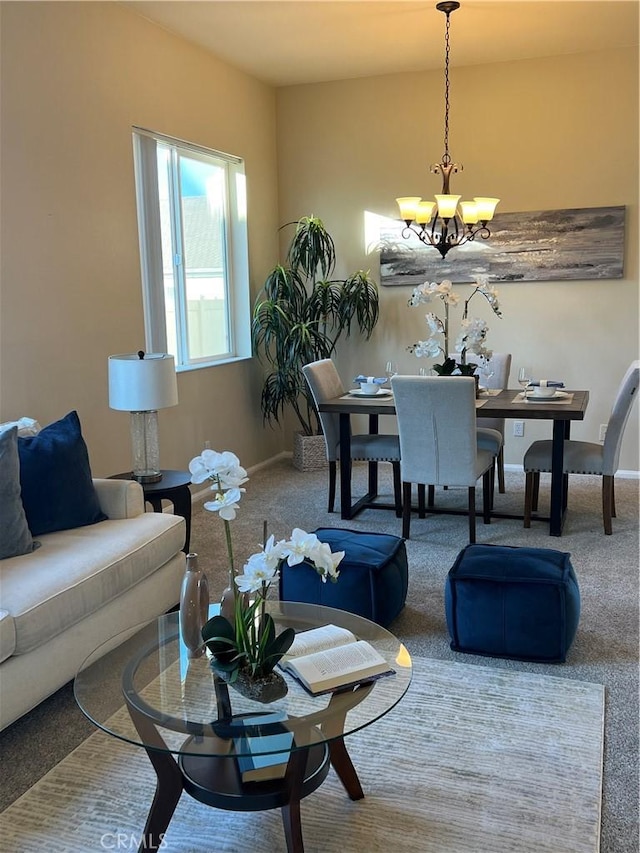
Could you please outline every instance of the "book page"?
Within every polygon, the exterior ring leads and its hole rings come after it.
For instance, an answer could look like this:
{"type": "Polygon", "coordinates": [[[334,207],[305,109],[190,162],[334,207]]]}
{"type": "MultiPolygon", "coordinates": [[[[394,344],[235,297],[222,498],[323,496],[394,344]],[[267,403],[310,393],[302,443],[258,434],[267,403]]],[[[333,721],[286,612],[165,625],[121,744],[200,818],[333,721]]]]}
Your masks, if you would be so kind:
{"type": "Polygon", "coordinates": [[[346,644],[287,662],[285,668],[294,672],[313,691],[318,691],[388,671],[389,667],[386,660],[366,641],[359,641],[354,643],[346,644]]]}
{"type": "Polygon", "coordinates": [[[283,659],[285,661],[291,658],[311,654],[326,649],[331,649],[341,645],[357,642],[354,634],[346,629],[330,624],[321,627],[297,633],[292,645],[283,659]]]}

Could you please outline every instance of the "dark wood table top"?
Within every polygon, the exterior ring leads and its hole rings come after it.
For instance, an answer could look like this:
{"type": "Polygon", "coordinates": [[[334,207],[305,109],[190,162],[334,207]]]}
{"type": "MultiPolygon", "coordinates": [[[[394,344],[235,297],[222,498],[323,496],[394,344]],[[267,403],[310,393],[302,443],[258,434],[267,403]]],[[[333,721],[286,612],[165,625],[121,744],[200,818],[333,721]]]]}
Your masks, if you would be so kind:
{"type": "MultiPolygon", "coordinates": [[[[494,395],[488,396],[481,395],[478,400],[477,417],[555,420],[584,420],[589,398],[589,392],[583,390],[573,391],[568,388],[566,393],[572,394],[571,399],[563,402],[544,400],[532,402],[522,399],[521,389],[506,389],[494,395]]],[[[326,412],[356,414],[385,415],[395,414],[395,402],[392,395],[376,398],[369,398],[346,394],[320,404],[319,409],[326,412]]]]}

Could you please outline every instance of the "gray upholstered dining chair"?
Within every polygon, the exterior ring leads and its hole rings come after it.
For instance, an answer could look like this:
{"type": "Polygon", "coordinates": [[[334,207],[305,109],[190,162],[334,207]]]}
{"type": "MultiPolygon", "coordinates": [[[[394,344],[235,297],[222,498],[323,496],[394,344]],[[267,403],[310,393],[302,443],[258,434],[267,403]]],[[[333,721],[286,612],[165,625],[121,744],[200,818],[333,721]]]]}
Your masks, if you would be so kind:
{"type": "MultiPolygon", "coordinates": [[[[394,502],[397,517],[401,515],[400,454],[398,435],[378,434],[351,434],[351,461],[388,462],[393,466],[394,502]]],[[[345,389],[332,359],[326,358],[304,365],[302,370],[311,391],[316,407],[322,402],[345,394],[345,389]]],[[[329,470],[328,512],[334,512],[337,463],[340,457],[339,415],[334,413],[318,412],[324,436],[329,470]]]]}
{"type": "MultiPolygon", "coordinates": [[[[409,538],[410,528],[412,484],[435,486],[441,485],[468,487],[469,542],[474,544],[476,537],[475,508],[476,480],[483,477],[483,515],[485,524],[490,522],[491,484],[494,455],[491,451],[478,448],[476,434],[475,383],[472,377],[446,377],[394,376],[391,381],[395,402],[400,443],[400,468],[402,483],[402,537],[409,538]]],[[[495,431],[494,438],[496,449],[501,445],[501,435],[495,431]]]]}
{"type": "MultiPolygon", "coordinates": [[[[619,465],[620,448],[625,427],[638,389],[640,369],[640,361],[636,360],[628,368],[620,384],[608,423],[604,444],[565,439],[564,445],[563,474],[589,474],[602,476],[602,509],[605,535],[612,535],[612,518],[615,514],[614,477],[619,465]]],[[[552,440],[535,441],[524,455],[525,488],[524,527],[529,528],[531,524],[531,513],[538,508],[540,472],[551,472],[552,440]]]]}

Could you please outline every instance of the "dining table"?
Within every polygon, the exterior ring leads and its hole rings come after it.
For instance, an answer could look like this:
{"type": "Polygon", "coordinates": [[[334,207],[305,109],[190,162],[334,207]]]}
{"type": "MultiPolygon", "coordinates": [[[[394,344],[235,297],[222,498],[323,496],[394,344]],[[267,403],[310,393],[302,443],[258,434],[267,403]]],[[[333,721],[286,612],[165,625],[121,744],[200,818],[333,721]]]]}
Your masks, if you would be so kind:
{"type": "MultiPolygon", "coordinates": [[[[585,390],[564,390],[558,398],[546,399],[541,398],[531,399],[527,393],[517,389],[481,392],[476,400],[476,415],[481,424],[483,418],[527,420],[546,420],[552,422],[552,461],[549,517],[533,514],[533,520],[548,521],[550,536],[561,536],[566,513],[568,493],[568,475],[563,474],[564,441],[570,438],[571,422],[584,420],[589,399],[589,392],[585,390]]],[[[375,500],[378,496],[378,462],[368,462],[368,476],[367,493],[354,502],[352,498],[350,444],[351,443],[351,415],[367,415],[369,434],[379,433],[379,416],[395,416],[396,412],[393,393],[387,391],[372,397],[366,397],[351,391],[318,404],[319,411],[339,414],[340,442],[340,484],[341,518],[348,521],[365,508],[388,508],[392,505],[375,500]]],[[[523,515],[504,514],[492,510],[491,517],[523,518],[523,515]]]]}

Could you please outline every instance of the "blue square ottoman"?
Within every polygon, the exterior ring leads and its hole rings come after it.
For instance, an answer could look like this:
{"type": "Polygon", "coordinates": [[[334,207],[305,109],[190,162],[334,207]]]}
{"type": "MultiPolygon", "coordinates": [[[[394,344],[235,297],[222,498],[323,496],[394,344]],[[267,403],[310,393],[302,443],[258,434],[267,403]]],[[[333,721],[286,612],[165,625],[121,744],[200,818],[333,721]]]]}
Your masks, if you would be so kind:
{"type": "Polygon", "coordinates": [[[405,542],[402,538],[390,535],[333,528],[320,528],[314,531],[320,540],[329,544],[332,551],[345,551],[345,556],[339,566],[340,572],[337,582],[323,582],[312,567],[302,564],[291,567],[285,564],[281,569],[279,583],[280,600],[317,604],[337,608],[365,617],[383,626],[387,626],[401,611],[405,603],[408,585],[408,572],[405,542]]]}
{"type": "Polygon", "coordinates": [[[461,551],[448,574],[445,589],[446,620],[453,650],[467,653],[549,663],[563,662],[576,633],[580,612],[580,595],[577,579],[568,554],[549,549],[485,545],[470,545],[461,551]]]}

